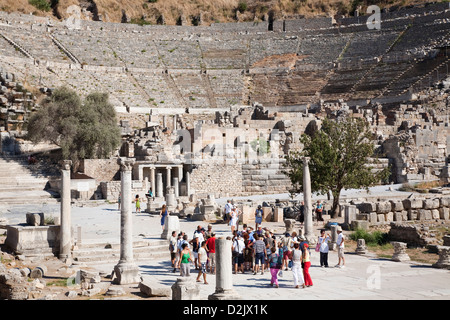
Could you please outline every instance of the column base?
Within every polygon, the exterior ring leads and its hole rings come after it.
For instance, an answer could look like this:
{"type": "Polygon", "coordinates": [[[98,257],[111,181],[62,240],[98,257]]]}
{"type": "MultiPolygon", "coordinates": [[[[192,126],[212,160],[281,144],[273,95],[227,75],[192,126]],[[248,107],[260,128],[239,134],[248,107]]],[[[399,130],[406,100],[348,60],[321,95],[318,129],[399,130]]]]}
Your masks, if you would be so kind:
{"type": "Polygon", "coordinates": [[[233,289],[231,290],[226,290],[218,292],[216,292],[208,296],[208,300],[240,300],[242,299],[240,295],[234,290],[233,289]]]}
{"type": "Polygon", "coordinates": [[[115,284],[123,285],[124,284],[128,284],[139,283],[141,280],[138,267],[133,263],[127,262],[119,262],[119,264],[114,267],[114,273],[116,277],[113,282],[115,284]]]}

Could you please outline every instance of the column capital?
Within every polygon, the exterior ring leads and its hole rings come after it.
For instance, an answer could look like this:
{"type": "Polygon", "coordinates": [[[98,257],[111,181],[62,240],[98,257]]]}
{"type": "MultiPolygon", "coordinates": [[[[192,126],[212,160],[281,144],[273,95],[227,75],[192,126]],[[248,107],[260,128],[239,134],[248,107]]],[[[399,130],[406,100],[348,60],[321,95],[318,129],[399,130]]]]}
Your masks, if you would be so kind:
{"type": "Polygon", "coordinates": [[[64,170],[70,170],[72,165],[72,161],[70,160],[61,160],[60,163],[61,169],[64,170]]]}
{"type": "Polygon", "coordinates": [[[131,158],[119,158],[118,162],[120,166],[121,171],[131,171],[135,162],[135,159],[131,158]]]}
{"type": "Polygon", "coordinates": [[[311,158],[309,157],[302,157],[302,160],[304,165],[308,165],[311,158]]]}

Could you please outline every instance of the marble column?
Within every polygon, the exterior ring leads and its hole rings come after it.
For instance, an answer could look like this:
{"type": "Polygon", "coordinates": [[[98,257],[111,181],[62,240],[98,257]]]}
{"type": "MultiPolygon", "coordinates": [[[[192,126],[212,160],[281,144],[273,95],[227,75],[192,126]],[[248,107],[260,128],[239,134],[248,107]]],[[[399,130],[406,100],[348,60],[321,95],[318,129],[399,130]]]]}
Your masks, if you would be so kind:
{"type": "Polygon", "coordinates": [[[177,127],[177,117],[176,113],[173,117],[173,128],[172,132],[175,133],[176,133],[177,127]]]}
{"type": "Polygon", "coordinates": [[[156,189],[155,172],[155,167],[151,167],[150,170],[150,176],[151,182],[150,180],[151,185],[151,189],[155,198],[156,194],[156,189]]]}
{"type": "Polygon", "coordinates": [[[190,180],[190,173],[188,172],[187,171],[185,175],[186,187],[186,196],[190,197],[189,196],[191,195],[190,180]]]}
{"type": "Polygon", "coordinates": [[[169,167],[166,167],[166,188],[171,186],[171,171],[172,167],[171,166],[167,166],[169,167]]]}
{"type": "Polygon", "coordinates": [[[121,158],[119,162],[121,170],[121,192],[122,196],[121,207],[121,222],[120,245],[120,259],[118,264],[114,268],[114,272],[117,278],[113,282],[121,285],[124,284],[138,283],[140,281],[139,270],[137,266],[134,262],[133,255],[132,226],[132,170],[134,162],[134,159],[121,158]]]}
{"type": "Polygon", "coordinates": [[[183,179],[183,166],[181,165],[177,167],[178,171],[178,179],[180,183],[183,179]]]}
{"type": "Polygon", "coordinates": [[[175,197],[178,198],[179,196],[179,182],[178,177],[173,177],[172,180],[172,184],[174,189],[175,197]]]}
{"type": "Polygon", "coordinates": [[[71,256],[72,243],[71,238],[71,174],[71,169],[72,161],[68,160],[64,160],[62,163],[61,176],[61,202],[60,225],[60,244],[59,259],[67,262],[70,260],[71,256]]]}
{"type": "Polygon", "coordinates": [[[232,244],[232,240],[226,240],[225,237],[216,238],[215,244],[216,246],[216,284],[215,293],[208,296],[208,300],[237,300],[241,299],[238,293],[234,290],[232,280],[233,279],[232,272],[232,249],[231,251],[232,244]]]}
{"type": "Polygon", "coordinates": [[[156,178],[156,197],[161,198],[164,196],[163,193],[163,188],[162,173],[157,173],[156,178]]]}
{"type": "Polygon", "coordinates": [[[316,238],[314,235],[313,230],[312,207],[311,188],[311,184],[309,166],[309,162],[310,158],[306,157],[303,157],[303,182],[304,204],[304,233],[305,237],[310,244],[316,244],[316,238]]]}

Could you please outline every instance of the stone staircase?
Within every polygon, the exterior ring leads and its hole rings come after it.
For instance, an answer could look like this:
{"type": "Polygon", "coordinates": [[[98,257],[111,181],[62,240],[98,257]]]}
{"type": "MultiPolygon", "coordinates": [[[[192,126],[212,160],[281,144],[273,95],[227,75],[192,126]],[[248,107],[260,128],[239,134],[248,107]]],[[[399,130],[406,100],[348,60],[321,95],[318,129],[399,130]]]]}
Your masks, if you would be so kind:
{"type": "Polygon", "coordinates": [[[29,165],[27,162],[27,158],[22,156],[0,156],[0,204],[7,205],[16,204],[45,203],[56,203],[58,199],[52,198],[52,194],[44,190],[48,182],[48,178],[31,169],[33,165],[29,165]]]}
{"type": "MultiPolygon", "coordinates": [[[[72,257],[75,261],[88,264],[117,263],[120,258],[120,244],[100,243],[95,243],[87,244],[81,243],[83,244],[77,244],[72,252],[72,257]]],[[[135,261],[154,260],[170,260],[169,245],[169,241],[161,239],[162,240],[138,241],[133,242],[133,257],[135,261]]]]}

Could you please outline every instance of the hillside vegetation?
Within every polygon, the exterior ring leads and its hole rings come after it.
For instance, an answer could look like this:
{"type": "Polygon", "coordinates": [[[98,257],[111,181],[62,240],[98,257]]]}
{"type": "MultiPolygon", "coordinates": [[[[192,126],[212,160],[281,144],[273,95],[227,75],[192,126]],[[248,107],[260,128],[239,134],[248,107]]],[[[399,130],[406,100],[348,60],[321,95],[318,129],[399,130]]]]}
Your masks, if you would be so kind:
{"type": "Polygon", "coordinates": [[[83,10],[82,19],[101,20],[107,22],[127,22],[143,24],[155,24],[164,22],[169,25],[180,23],[180,17],[184,16],[184,24],[190,25],[197,24],[201,15],[201,23],[208,25],[212,23],[262,20],[270,15],[276,18],[289,18],[343,15],[347,16],[352,15],[359,6],[362,12],[366,11],[367,6],[375,4],[382,8],[394,8],[412,5],[420,5],[432,1],[414,0],[1,0],[0,5],[0,10],[10,12],[32,13],[41,16],[53,16],[59,19],[64,19],[71,15],[67,9],[72,5],[79,5],[83,10]]]}

